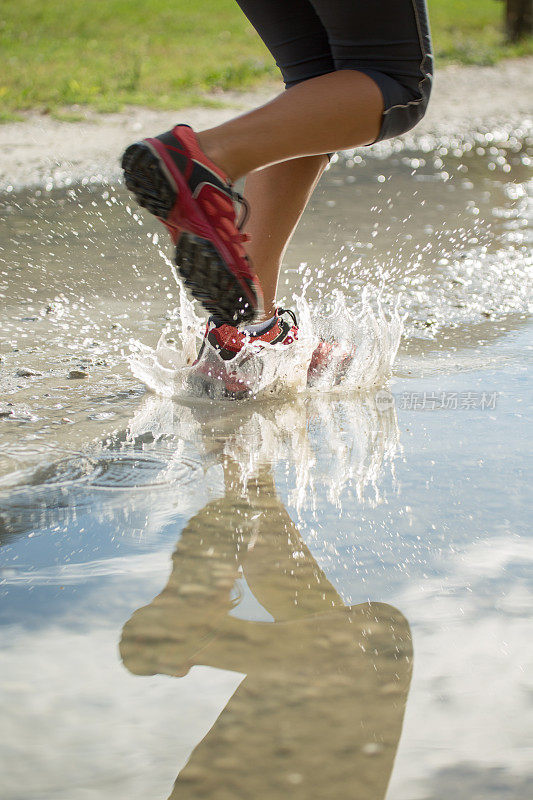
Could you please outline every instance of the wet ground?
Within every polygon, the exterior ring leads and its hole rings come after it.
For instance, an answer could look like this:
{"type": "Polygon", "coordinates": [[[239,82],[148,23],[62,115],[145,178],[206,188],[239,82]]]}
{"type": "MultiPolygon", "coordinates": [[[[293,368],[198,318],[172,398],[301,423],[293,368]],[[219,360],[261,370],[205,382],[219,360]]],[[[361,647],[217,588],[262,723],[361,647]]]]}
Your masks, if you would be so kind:
{"type": "Polygon", "coordinates": [[[342,156],[327,173],[289,250],[282,289],[290,306],[305,283],[305,297],[296,302],[312,332],[341,334],[358,346],[357,370],[334,390],[287,386],[239,403],[192,397],[161,360],[160,334],[179,357],[186,333],[180,323],[184,304],[167,264],[168,245],[153,221],[136,212],[119,185],[49,186],[4,195],[0,201],[0,387],[0,565],[2,798],[6,800],[131,800],[151,798],[335,798],[427,800],[455,797],[527,800],[532,780],[530,615],[532,599],[529,489],[531,380],[527,370],[532,342],[528,131],[503,129],[450,141],[426,138],[411,147],[387,145],[342,156]],[[399,319],[406,316],[397,354],[399,319]]]}

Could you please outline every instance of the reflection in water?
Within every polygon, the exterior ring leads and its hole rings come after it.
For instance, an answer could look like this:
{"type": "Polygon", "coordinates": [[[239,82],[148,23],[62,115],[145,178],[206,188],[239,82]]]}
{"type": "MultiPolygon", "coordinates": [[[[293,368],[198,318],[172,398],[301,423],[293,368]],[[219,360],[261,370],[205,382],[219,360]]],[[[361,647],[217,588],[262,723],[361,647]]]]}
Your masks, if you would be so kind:
{"type": "MultiPolygon", "coordinates": [[[[341,495],[349,488],[372,505],[379,502],[385,474],[394,474],[394,462],[399,450],[399,432],[395,408],[378,408],[376,392],[334,399],[298,397],[289,402],[232,404],[207,402],[194,408],[159,397],[148,396],[129,422],[129,427],[84,453],[69,451],[58,435],[56,449],[46,448],[35,466],[13,471],[0,480],[0,544],[28,532],[49,529],[59,531],[64,549],[61,582],[66,580],[65,571],[81,565],[82,559],[106,556],[108,550],[113,551],[113,539],[100,541],[96,549],[87,545],[87,534],[80,537],[81,546],[74,560],[69,549],[81,513],[90,511],[92,522],[121,531],[120,541],[144,541],[178,514],[193,514],[200,504],[221,493],[220,465],[226,457],[235,460],[243,486],[266,465],[282,465],[294,472],[288,499],[300,515],[306,507],[314,508],[320,491],[325,487],[329,501],[341,508],[341,495]]],[[[39,581],[43,565],[31,563],[31,581],[39,581]]],[[[10,571],[9,581],[26,579],[20,565],[10,571]]]]}
{"type": "MultiPolygon", "coordinates": [[[[0,537],[56,524],[60,508],[63,526],[76,516],[76,509],[92,504],[95,519],[111,519],[120,507],[122,515],[141,509],[159,492],[158,507],[168,505],[169,513],[186,512],[201,492],[204,473],[226,456],[236,461],[243,484],[265,464],[284,464],[295,472],[288,499],[300,514],[306,507],[314,507],[319,489],[325,486],[329,502],[340,508],[342,493],[351,488],[360,500],[375,504],[381,500],[383,477],[387,471],[394,476],[394,461],[400,450],[400,437],[393,397],[388,395],[392,404],[384,408],[379,405],[379,393],[370,392],[338,397],[298,397],[284,403],[213,404],[209,402],[194,408],[150,395],[131,419],[127,431],[115,435],[90,451],[63,453],[60,440],[55,448],[43,452],[36,466],[15,470],[0,480],[0,537]],[[169,493],[169,487],[181,490],[169,493]]],[[[16,450],[5,447],[3,453],[16,455],[16,450]]]]}
{"type": "Polygon", "coordinates": [[[136,611],[124,627],[119,649],[125,665],[133,674],[184,676],[195,663],[247,674],[218,721],[196,749],[176,782],[170,798],[336,798],[356,797],[360,800],[379,800],[385,796],[400,735],[412,668],[412,646],[408,624],[399,611],[383,603],[367,603],[347,608],[313,558],[278,497],[270,468],[264,467],[243,486],[240,467],[232,458],[224,457],[225,496],[209,503],[186,525],[172,558],[172,571],[165,589],[148,605],[136,611]],[[236,584],[246,588],[273,621],[256,621],[239,616],[240,599],[233,590],[236,584]]]}
{"type": "MultiPolygon", "coordinates": [[[[56,446],[35,451],[36,465],[12,471],[0,480],[2,510],[6,511],[14,504],[21,507],[52,508],[68,502],[71,493],[103,489],[102,505],[106,492],[199,484],[202,470],[218,462],[222,454],[231,457],[238,463],[243,481],[265,463],[278,464],[285,462],[296,470],[295,481],[289,500],[299,508],[313,502],[318,483],[328,487],[328,500],[338,504],[342,492],[348,487],[354,489],[360,499],[368,491],[378,500],[384,470],[391,469],[400,448],[400,437],[393,395],[387,393],[385,406],[378,390],[338,396],[299,396],[280,401],[234,404],[204,402],[193,406],[149,395],[130,420],[127,429],[107,438],[99,445],[80,453],[68,448],[69,430],[58,429],[56,446]],[[326,471],[318,465],[320,454],[328,462],[326,471]]],[[[0,449],[3,456],[21,459],[17,447],[7,444],[0,449]]]]}
{"type": "Polygon", "coordinates": [[[329,501],[339,507],[341,494],[349,487],[355,491],[359,498],[378,502],[381,495],[380,487],[386,470],[393,472],[393,462],[400,449],[400,436],[393,396],[386,408],[379,404],[380,392],[368,391],[339,397],[293,397],[288,401],[239,404],[210,403],[200,404],[193,408],[158,397],[149,397],[130,421],[127,438],[130,443],[152,440],[162,447],[166,442],[176,456],[183,459],[183,448],[187,442],[194,441],[204,463],[228,457],[237,463],[243,484],[265,464],[283,464],[294,469],[294,481],[288,497],[299,512],[306,506],[314,507],[318,486],[326,486],[329,501]]]}
{"type": "MultiPolygon", "coordinates": [[[[409,626],[400,612],[386,604],[369,602],[348,608],[320,569],[277,495],[273,469],[281,463],[294,468],[295,486],[291,500],[298,509],[313,501],[319,485],[327,487],[330,500],[339,502],[341,493],[349,486],[362,497],[368,488],[375,502],[385,467],[391,467],[400,444],[395,408],[379,409],[373,393],[327,400],[304,398],[285,404],[203,404],[194,408],[149,396],[125,430],[86,455],[79,453],[11,475],[0,513],[0,537],[23,539],[23,533],[46,527],[54,532],[54,562],[60,545],[66,551],[60,565],[14,566],[4,579],[7,584],[62,585],[112,576],[116,570],[134,570],[138,560],[118,558],[114,546],[98,546],[100,559],[84,565],[78,552],[94,558],[94,534],[80,526],[79,551],[75,551],[77,518],[92,507],[92,517],[121,531],[148,533],[175,519],[177,512],[190,515],[191,495],[205,503],[183,528],[172,561],[172,571],[166,587],[153,601],[133,613],[123,628],[119,650],[125,666],[134,675],[186,676],[193,665],[232,671],[244,677],[223,712],[180,772],[170,798],[331,798],[356,797],[362,800],[384,799],[398,745],[412,669],[412,647],[409,626]],[[216,493],[201,491],[202,473],[215,470],[223,480],[216,493]]],[[[138,694],[149,692],[148,682],[139,682],[138,694]]],[[[176,702],[176,718],[184,713],[182,703],[176,702]]],[[[161,749],[169,749],[162,730],[161,749]]],[[[173,537],[181,530],[170,524],[173,537]]]]}

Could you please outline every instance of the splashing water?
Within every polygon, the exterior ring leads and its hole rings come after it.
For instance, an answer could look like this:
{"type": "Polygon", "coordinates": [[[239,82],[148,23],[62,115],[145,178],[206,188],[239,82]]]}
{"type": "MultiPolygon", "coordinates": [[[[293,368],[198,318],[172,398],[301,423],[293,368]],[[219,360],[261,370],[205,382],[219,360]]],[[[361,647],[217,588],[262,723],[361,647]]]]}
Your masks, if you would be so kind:
{"type": "MultiPolygon", "coordinates": [[[[351,305],[340,290],[332,292],[331,297],[313,305],[305,298],[305,288],[300,296],[293,295],[299,321],[298,339],[289,345],[267,344],[258,349],[253,343],[246,343],[234,359],[227,363],[207,341],[201,359],[216,367],[217,372],[238,373],[250,396],[269,394],[295,394],[311,388],[315,391],[342,390],[365,390],[384,385],[390,376],[405,322],[399,312],[399,298],[389,315],[384,313],[380,292],[363,289],[359,304],[351,305]],[[328,353],[327,363],[320,373],[311,375],[310,366],[313,355],[321,342],[336,344],[328,353]]],[[[164,330],[155,349],[131,340],[130,366],[134,375],[155,392],[166,397],[182,397],[194,393],[191,380],[196,370],[195,363],[205,325],[179,283],[180,297],[176,323],[164,330]]]]}

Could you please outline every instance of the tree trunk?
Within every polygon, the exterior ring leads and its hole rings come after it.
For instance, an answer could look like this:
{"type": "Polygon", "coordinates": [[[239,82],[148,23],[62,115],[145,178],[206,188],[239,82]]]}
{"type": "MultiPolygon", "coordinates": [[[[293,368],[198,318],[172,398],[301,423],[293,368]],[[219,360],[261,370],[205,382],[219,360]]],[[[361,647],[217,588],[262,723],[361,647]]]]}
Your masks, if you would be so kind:
{"type": "Polygon", "coordinates": [[[513,43],[533,33],[533,0],[506,0],[505,21],[506,34],[509,41],[513,43]]]}

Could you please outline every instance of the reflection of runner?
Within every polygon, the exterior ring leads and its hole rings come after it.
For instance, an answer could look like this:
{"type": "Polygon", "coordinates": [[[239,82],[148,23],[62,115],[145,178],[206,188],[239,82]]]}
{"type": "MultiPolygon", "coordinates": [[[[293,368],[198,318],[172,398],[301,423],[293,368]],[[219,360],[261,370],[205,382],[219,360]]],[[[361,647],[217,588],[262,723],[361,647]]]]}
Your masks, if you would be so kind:
{"type": "Polygon", "coordinates": [[[385,796],[398,743],[411,674],[412,648],[408,623],[396,609],[382,603],[369,603],[347,608],[313,558],[277,496],[270,470],[265,470],[243,490],[236,463],[225,460],[226,495],[207,505],[185,527],[173,557],[172,573],[164,590],[147,606],[136,611],[124,627],[120,647],[125,666],[137,675],[160,673],[182,676],[196,663],[248,674],[215,726],[200,744],[177,780],[171,798],[246,799],[302,798],[380,800],[385,796]],[[232,589],[241,569],[254,597],[274,617],[274,623],[252,622],[227,615],[234,604],[232,589]]]}
{"type": "Polygon", "coordinates": [[[271,52],[282,73],[288,90],[266,105],[219,126],[195,134],[187,125],[177,125],[173,130],[131,145],[123,156],[126,183],[140,203],[165,223],[176,245],[176,262],[180,273],[193,295],[220,321],[234,325],[260,319],[252,333],[258,334],[275,323],[277,282],[282,257],[294,229],[332,151],[369,144],[401,134],[413,127],[424,115],[430,93],[432,69],[431,44],[424,0],[382,0],[378,3],[359,0],[286,0],[277,4],[263,0],[237,0],[271,52]],[[236,193],[231,182],[246,175],[245,200],[236,193]],[[244,205],[245,213],[236,215],[234,202],[244,205]]]}

